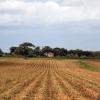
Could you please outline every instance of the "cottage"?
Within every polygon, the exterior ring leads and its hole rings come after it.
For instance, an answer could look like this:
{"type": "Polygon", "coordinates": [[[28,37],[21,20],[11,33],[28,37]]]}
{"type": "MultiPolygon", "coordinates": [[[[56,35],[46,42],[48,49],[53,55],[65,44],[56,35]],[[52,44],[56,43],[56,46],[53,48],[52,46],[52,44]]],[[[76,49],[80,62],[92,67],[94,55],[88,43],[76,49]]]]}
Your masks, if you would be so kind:
{"type": "Polygon", "coordinates": [[[46,56],[49,57],[54,57],[54,53],[52,52],[47,52],[43,54],[46,56]]]}

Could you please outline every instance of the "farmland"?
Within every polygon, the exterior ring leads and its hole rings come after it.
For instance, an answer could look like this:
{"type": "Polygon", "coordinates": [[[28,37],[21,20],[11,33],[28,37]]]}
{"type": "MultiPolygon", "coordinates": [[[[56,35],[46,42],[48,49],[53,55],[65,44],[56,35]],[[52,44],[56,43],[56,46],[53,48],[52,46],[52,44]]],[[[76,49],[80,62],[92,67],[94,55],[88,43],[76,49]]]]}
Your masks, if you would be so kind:
{"type": "Polygon", "coordinates": [[[100,69],[100,62],[98,61],[90,61],[84,60],[86,61],[81,61],[81,63],[78,62],[80,61],[74,60],[65,60],[45,59],[27,59],[27,60],[19,58],[20,59],[15,58],[17,59],[0,59],[0,100],[100,100],[100,71],[90,70],[86,68],[81,67],[83,63],[83,66],[87,65],[92,67],[100,69]]]}

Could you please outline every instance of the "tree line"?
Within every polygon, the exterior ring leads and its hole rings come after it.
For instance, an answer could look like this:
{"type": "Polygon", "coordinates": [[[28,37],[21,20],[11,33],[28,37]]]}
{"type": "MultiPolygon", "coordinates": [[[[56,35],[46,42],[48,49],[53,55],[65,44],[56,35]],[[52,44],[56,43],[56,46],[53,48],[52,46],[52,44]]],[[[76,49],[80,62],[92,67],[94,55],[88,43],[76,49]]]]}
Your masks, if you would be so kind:
{"type": "Polygon", "coordinates": [[[72,50],[68,50],[64,48],[58,48],[60,47],[52,48],[49,46],[45,46],[42,48],[38,46],[35,46],[34,44],[27,42],[25,42],[21,44],[17,47],[14,46],[10,47],[10,53],[5,53],[1,50],[3,49],[0,49],[0,56],[5,56],[9,55],[12,56],[16,56],[31,57],[47,57],[49,56],[45,54],[47,54],[52,53],[54,57],[59,57],[74,58],[100,58],[100,52],[87,51],[79,50],[81,49],[72,50]]]}

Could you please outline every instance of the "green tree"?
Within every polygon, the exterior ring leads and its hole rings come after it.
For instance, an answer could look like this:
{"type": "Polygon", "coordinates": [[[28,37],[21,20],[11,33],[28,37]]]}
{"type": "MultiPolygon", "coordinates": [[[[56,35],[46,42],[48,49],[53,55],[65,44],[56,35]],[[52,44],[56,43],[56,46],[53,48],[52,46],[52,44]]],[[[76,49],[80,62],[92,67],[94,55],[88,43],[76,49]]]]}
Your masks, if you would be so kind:
{"type": "Polygon", "coordinates": [[[0,56],[4,55],[3,54],[3,52],[1,48],[0,50],[0,56]]]}
{"type": "Polygon", "coordinates": [[[57,47],[53,49],[54,55],[56,56],[60,56],[60,48],[57,47]]]}
{"type": "Polygon", "coordinates": [[[25,42],[21,44],[20,43],[19,47],[35,47],[35,45],[32,45],[34,44],[27,42],[25,42]]]}
{"type": "Polygon", "coordinates": [[[60,48],[60,52],[59,56],[67,56],[67,49],[64,48],[60,48]]]}
{"type": "Polygon", "coordinates": [[[41,50],[39,46],[37,47],[33,50],[34,57],[35,56],[40,56],[41,54],[41,50]]]}
{"type": "Polygon", "coordinates": [[[10,54],[14,54],[16,49],[19,47],[11,47],[10,50],[10,54]]]}
{"type": "Polygon", "coordinates": [[[33,44],[28,42],[25,42],[21,44],[20,43],[19,47],[16,48],[14,52],[16,55],[21,55],[27,57],[29,57],[33,55],[33,49],[35,48],[35,44],[34,46],[33,44]]]}
{"type": "Polygon", "coordinates": [[[44,55],[44,53],[53,52],[53,49],[51,48],[52,47],[46,46],[42,48],[42,55],[44,55]]]}

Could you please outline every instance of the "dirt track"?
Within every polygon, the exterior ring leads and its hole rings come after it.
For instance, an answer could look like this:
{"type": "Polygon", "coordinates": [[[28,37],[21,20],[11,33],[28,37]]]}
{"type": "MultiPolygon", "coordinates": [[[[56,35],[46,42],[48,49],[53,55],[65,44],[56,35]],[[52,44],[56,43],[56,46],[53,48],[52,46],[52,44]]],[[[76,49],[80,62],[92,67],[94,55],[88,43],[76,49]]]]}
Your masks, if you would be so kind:
{"type": "Polygon", "coordinates": [[[1,61],[0,64],[0,88],[0,100],[100,100],[100,73],[98,72],[94,72],[86,70],[80,68],[80,65],[75,62],[77,61],[68,60],[64,61],[56,60],[25,60],[27,61],[21,60],[23,61],[18,61],[14,63],[7,61],[9,62],[1,61]]]}

